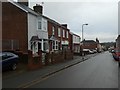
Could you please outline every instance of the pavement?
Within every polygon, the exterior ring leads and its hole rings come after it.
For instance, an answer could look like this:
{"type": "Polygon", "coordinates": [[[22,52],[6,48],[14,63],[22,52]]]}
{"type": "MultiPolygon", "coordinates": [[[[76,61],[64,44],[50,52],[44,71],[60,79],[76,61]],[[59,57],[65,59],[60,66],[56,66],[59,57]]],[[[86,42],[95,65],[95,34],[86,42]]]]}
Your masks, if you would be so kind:
{"type": "Polygon", "coordinates": [[[31,81],[33,82],[37,79],[44,78],[55,73],[65,69],[72,66],[82,62],[89,59],[90,58],[95,56],[99,54],[100,53],[95,53],[97,54],[92,54],[84,56],[84,60],[83,61],[81,56],[74,56],[74,59],[72,60],[67,60],[63,62],[55,64],[54,64],[47,66],[43,67],[43,68],[31,71],[28,71],[26,65],[20,64],[19,65],[17,70],[15,71],[11,71],[3,72],[2,77],[3,84],[3,88],[21,88],[30,83],[31,83],[31,81]],[[18,81],[20,82],[15,82],[9,83],[12,81],[18,81]],[[28,78],[25,78],[26,77],[28,78]]]}
{"type": "Polygon", "coordinates": [[[112,90],[118,90],[118,62],[115,61],[112,56],[111,53],[107,52],[105,52],[89,59],[84,62],[82,62],[66,69],[61,71],[48,76],[42,79],[35,80],[35,81],[24,86],[24,88],[100,88],[100,89],[101,90],[101,88],[109,88],[107,89],[112,88],[112,90]]]}
{"type": "MultiPolygon", "coordinates": [[[[46,71],[48,71],[45,73],[51,73],[51,71],[54,72],[61,70],[74,65],[78,63],[82,62],[90,58],[91,57],[95,56],[96,55],[98,54],[92,54],[84,56],[84,60],[83,61],[81,56],[74,56],[74,59],[72,60],[67,60],[63,62],[50,65],[46,66],[44,66],[44,67],[39,69],[41,72],[46,71]],[[46,70],[49,68],[51,70],[46,70]]],[[[27,65],[22,63],[19,63],[16,70],[15,71],[11,71],[7,70],[9,71],[4,71],[2,74],[2,78],[6,79],[4,78],[10,78],[10,77],[19,75],[27,72],[32,72],[27,69],[27,65]]]]}

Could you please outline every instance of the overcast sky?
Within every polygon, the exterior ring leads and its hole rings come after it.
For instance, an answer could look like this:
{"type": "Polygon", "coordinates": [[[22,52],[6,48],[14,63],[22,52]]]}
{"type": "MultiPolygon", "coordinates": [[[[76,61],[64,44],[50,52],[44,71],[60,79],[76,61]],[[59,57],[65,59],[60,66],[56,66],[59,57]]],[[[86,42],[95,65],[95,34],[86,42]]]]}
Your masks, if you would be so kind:
{"type": "MultiPolygon", "coordinates": [[[[84,26],[84,38],[86,39],[90,39],[95,40],[97,36],[97,38],[101,41],[99,42],[108,42],[115,41],[116,37],[117,39],[118,31],[118,0],[70,0],[72,1],[64,0],[44,0],[43,9],[44,7],[43,15],[47,16],[52,19],[60,23],[68,24],[68,28],[69,28],[71,32],[75,33],[81,36],[82,26],[83,23],[87,23],[89,24],[88,26],[84,26]]],[[[42,1],[40,0],[38,3],[38,0],[30,0],[30,7],[32,8],[36,3],[41,4],[42,1]]]]}

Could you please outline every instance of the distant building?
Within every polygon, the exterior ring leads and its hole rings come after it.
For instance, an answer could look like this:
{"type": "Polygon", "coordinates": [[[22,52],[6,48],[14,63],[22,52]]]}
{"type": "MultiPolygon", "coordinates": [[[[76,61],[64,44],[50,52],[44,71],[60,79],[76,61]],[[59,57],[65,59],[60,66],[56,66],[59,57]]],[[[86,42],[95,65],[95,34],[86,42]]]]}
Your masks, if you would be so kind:
{"type": "Polygon", "coordinates": [[[70,31],[71,44],[71,50],[75,53],[80,53],[80,43],[81,39],[80,36],[71,32],[70,31]]]}
{"type": "Polygon", "coordinates": [[[84,40],[82,41],[83,47],[84,49],[88,49],[92,50],[95,49],[96,51],[97,47],[97,43],[93,40],[84,40]]]}

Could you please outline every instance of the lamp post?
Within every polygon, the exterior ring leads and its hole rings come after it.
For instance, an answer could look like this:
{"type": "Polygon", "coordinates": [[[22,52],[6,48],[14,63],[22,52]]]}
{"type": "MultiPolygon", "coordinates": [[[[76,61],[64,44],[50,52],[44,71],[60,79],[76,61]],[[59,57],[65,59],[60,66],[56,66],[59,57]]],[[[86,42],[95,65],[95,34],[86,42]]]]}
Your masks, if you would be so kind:
{"type": "Polygon", "coordinates": [[[84,54],[83,56],[84,52],[83,50],[84,48],[84,43],[83,39],[84,41],[83,29],[84,25],[89,25],[87,24],[82,24],[82,43],[83,41],[82,50],[82,60],[84,60],[84,54]]]}

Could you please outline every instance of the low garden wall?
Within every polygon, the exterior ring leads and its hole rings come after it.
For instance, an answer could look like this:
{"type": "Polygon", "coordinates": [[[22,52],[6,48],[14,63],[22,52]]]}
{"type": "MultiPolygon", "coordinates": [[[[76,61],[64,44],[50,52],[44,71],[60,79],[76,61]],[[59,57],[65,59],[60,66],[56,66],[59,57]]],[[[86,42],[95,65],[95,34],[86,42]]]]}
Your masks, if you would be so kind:
{"type": "Polygon", "coordinates": [[[51,65],[57,63],[64,62],[65,60],[69,60],[73,59],[73,52],[69,50],[65,51],[61,51],[49,52],[50,53],[46,52],[42,52],[40,49],[37,55],[33,55],[32,52],[33,51],[28,51],[28,53],[24,53],[21,51],[15,51],[14,53],[18,55],[20,59],[20,63],[23,63],[27,65],[29,70],[32,70],[40,68],[46,65],[51,65]]]}

